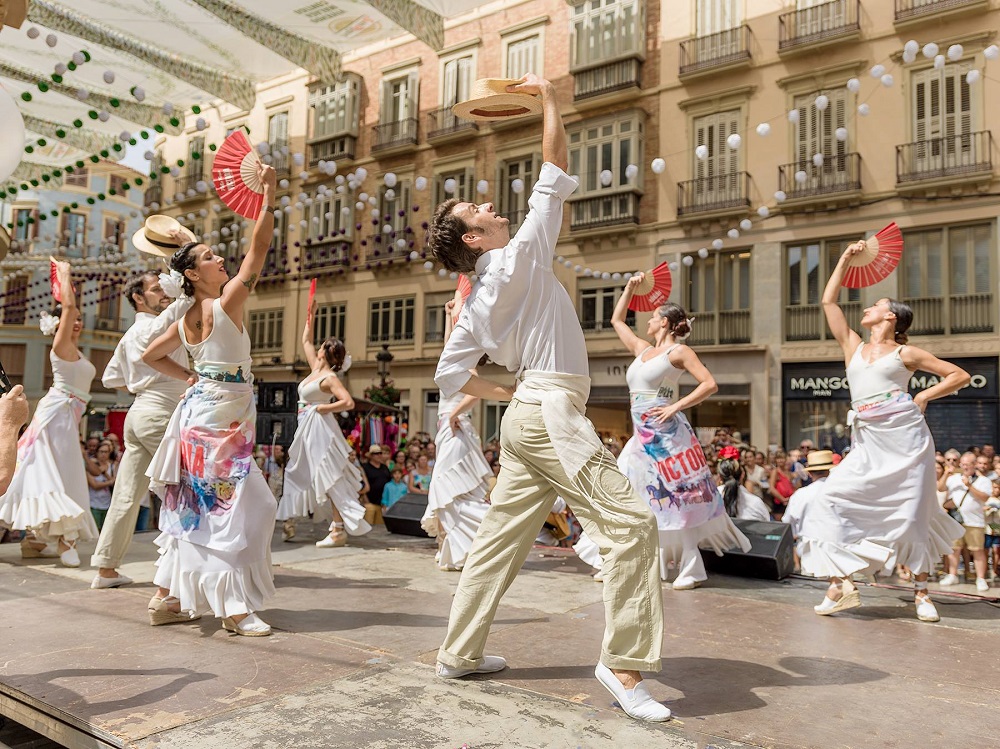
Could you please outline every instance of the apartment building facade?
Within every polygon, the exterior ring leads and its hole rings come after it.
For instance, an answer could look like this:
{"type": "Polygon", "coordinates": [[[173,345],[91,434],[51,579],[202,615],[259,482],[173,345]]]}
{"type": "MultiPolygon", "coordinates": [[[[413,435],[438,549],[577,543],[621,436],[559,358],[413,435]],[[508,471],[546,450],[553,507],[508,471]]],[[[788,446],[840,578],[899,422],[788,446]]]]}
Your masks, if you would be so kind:
{"type": "MultiPolygon", "coordinates": [[[[251,112],[222,105],[210,115],[190,116],[186,135],[159,144],[159,165],[175,170],[147,194],[147,202],[179,217],[237,261],[249,228],[198,189],[210,170],[210,150],[233,127],[245,124],[281,173],[279,225],[265,275],[248,314],[257,374],[264,383],[293,383],[306,373],[299,342],[309,281],[318,277],[316,334],[343,337],[355,363],[346,379],[356,396],[377,379],[377,356],[387,344],[411,430],[434,431],[437,395],[432,376],[443,338],[442,308],[456,281],[424,267],[424,225],[436,204],[448,196],[491,200],[517,226],[540,163],[539,120],[481,125],[456,120],[449,110],[477,77],[514,77],[533,69],[556,83],[569,137],[570,169],[582,184],[567,206],[556,272],[576,301],[587,339],[594,387],[588,413],[602,433],[627,434],[626,354],[607,323],[625,272],[674,263],[673,297],[696,317],[691,343],[720,382],[719,392],[690,413],[696,428],[734,427],[759,446],[828,441],[848,411],[842,357],[822,318],[818,300],[830,268],[847,242],[898,222],[907,247],[899,269],[875,287],[841,294],[848,316],[856,323],[863,307],[886,295],[906,299],[917,312],[912,341],[973,371],[973,386],[931,408],[927,415],[940,442],[997,440],[997,219],[991,112],[984,104],[992,79],[968,74],[986,68],[999,13],[981,0],[845,0],[768,3],[751,0],[695,0],[673,3],[639,0],[496,3],[447,24],[445,49],[437,53],[410,39],[388,41],[346,58],[344,80],[328,87],[296,74],[262,84],[251,112]],[[903,52],[909,39],[919,42],[916,56],[903,52]]],[[[478,413],[485,436],[496,434],[503,404],[483,404],[478,413]]],[[[918,372],[913,386],[930,381],[918,372]]]]}

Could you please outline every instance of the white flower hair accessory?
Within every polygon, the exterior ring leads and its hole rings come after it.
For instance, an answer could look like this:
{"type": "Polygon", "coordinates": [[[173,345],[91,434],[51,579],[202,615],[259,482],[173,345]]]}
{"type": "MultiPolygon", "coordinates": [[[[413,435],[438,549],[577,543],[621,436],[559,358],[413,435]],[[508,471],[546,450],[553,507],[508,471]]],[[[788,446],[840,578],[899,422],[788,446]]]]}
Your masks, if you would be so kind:
{"type": "Polygon", "coordinates": [[[54,336],[59,325],[60,318],[53,315],[45,311],[42,311],[39,320],[39,326],[42,333],[47,336],[54,336]]]}
{"type": "Polygon", "coordinates": [[[172,269],[169,274],[163,273],[159,273],[159,280],[161,287],[166,295],[175,299],[183,295],[183,288],[184,276],[176,270],[172,269]]]}

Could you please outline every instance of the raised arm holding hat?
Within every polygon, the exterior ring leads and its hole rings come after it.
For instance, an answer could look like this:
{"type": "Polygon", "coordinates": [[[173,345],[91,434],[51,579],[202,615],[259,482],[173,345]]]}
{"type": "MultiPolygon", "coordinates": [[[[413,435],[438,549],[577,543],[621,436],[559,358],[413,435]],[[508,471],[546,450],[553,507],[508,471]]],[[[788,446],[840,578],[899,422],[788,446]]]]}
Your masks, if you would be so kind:
{"type": "Polygon", "coordinates": [[[570,504],[590,537],[599,545],[609,573],[606,578],[607,630],[596,675],[631,717],[664,722],[671,712],[652,698],[638,671],[659,671],[662,634],[662,603],[658,572],[656,524],[649,507],[641,502],[584,415],[590,382],[586,344],[573,302],[553,273],[552,265],[566,201],[579,183],[567,175],[566,137],[553,84],[530,73],[506,91],[540,96],[543,115],[542,166],[528,203],[530,209],[517,233],[511,238],[508,220],[498,215],[492,202],[445,201],[436,209],[430,232],[430,246],[435,257],[447,270],[479,276],[440,358],[435,379],[446,399],[459,392],[491,400],[511,400],[501,424],[501,468],[487,513],[470,552],[454,598],[447,635],[438,655],[437,674],[444,679],[505,669],[504,658],[483,655],[485,644],[499,601],[523,563],[558,493],[570,504]],[[494,362],[517,374],[517,389],[485,379],[472,371],[484,353],[494,362]]]}

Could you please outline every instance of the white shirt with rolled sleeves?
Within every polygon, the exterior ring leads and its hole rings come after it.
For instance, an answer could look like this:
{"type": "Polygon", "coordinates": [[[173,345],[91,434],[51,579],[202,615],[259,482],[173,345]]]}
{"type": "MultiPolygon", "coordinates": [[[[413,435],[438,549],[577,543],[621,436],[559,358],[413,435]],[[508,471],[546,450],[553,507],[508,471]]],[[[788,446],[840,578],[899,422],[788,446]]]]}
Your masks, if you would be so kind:
{"type": "Polygon", "coordinates": [[[577,189],[578,182],[552,163],[546,162],[542,166],[528,203],[529,210],[523,224],[505,247],[483,253],[476,264],[477,282],[441,355],[434,379],[445,397],[451,397],[467,383],[482,354],[514,373],[526,370],[589,376],[589,364],[585,341],[574,304],[566,290],[554,275],[552,266],[555,249],[562,223],[564,201],[577,189]]]}
{"type": "MultiPolygon", "coordinates": [[[[115,389],[125,389],[137,396],[146,392],[155,393],[176,402],[188,387],[184,381],[165,375],[150,367],[142,361],[142,355],[151,342],[164,333],[172,323],[180,320],[193,305],[193,298],[183,297],[169,304],[167,309],[158,315],[139,312],[135,317],[135,321],[121,338],[102,376],[102,382],[105,387],[115,389]]],[[[189,366],[187,351],[180,345],[169,356],[184,368],[189,366]]]]}

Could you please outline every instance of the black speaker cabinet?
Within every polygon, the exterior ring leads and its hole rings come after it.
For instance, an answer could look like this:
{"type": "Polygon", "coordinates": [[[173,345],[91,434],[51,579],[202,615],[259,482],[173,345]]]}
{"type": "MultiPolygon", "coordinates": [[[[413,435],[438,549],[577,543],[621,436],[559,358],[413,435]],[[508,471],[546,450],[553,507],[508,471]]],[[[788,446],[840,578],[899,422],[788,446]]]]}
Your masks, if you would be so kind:
{"type": "Polygon", "coordinates": [[[297,425],[297,413],[274,413],[266,412],[257,414],[256,432],[256,444],[264,446],[268,446],[274,443],[288,449],[292,442],[297,425]]]}
{"type": "Polygon", "coordinates": [[[262,382],[258,389],[258,411],[276,413],[297,411],[297,392],[295,383],[278,383],[262,382]]]}
{"type": "Polygon", "coordinates": [[[428,535],[421,526],[420,521],[427,507],[427,495],[408,493],[402,497],[390,507],[383,510],[382,516],[387,530],[391,533],[428,538],[428,535]]]}
{"type": "Polygon", "coordinates": [[[751,550],[745,553],[738,548],[728,550],[720,557],[710,550],[701,551],[707,570],[735,576],[775,580],[780,580],[794,571],[793,542],[790,526],[784,523],[734,519],[734,523],[747,537],[751,543],[751,550]]]}

